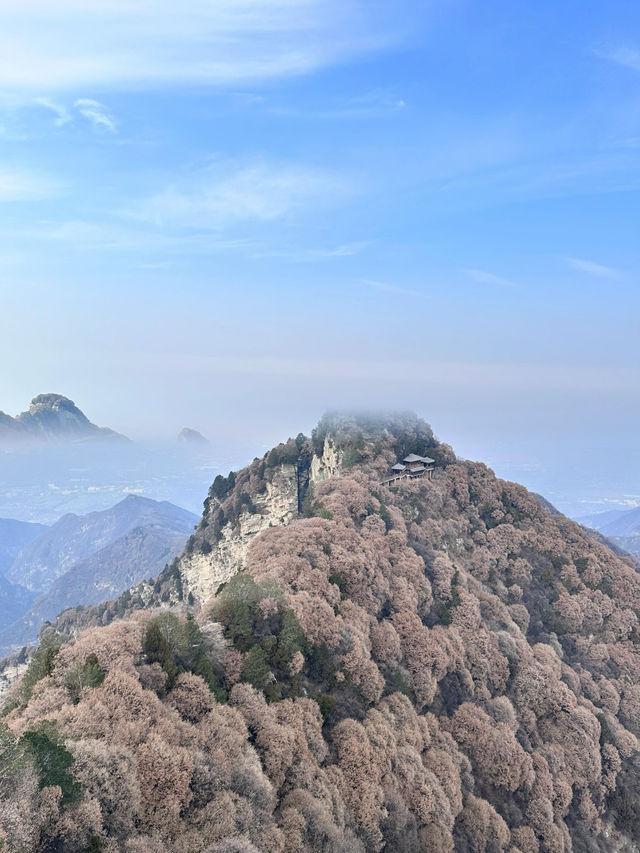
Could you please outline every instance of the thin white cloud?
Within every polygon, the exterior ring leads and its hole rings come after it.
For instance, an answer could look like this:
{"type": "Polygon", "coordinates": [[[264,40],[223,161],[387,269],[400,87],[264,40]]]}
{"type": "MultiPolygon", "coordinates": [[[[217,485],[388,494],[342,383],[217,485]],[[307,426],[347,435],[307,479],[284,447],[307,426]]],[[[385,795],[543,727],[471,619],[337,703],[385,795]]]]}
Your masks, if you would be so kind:
{"type": "Polygon", "coordinates": [[[343,245],[328,249],[300,248],[278,249],[245,237],[228,238],[215,231],[186,232],[179,230],[159,230],[145,222],[131,223],[96,222],[77,220],[35,221],[29,225],[4,229],[4,237],[17,244],[26,241],[32,246],[35,241],[70,247],[75,251],[97,251],[153,255],[152,259],[140,261],[137,265],[139,269],[163,269],[173,264],[177,258],[212,255],[231,252],[241,252],[244,256],[254,258],[274,258],[294,263],[314,263],[355,256],[371,244],[365,241],[343,245]]]}
{"type": "MultiPolygon", "coordinates": [[[[40,89],[46,91],[92,86],[133,86],[146,88],[170,84],[233,84],[307,73],[363,53],[376,51],[397,41],[409,24],[401,9],[360,0],[186,0],[178,7],[168,0],[24,0],[0,0],[0,15],[3,23],[0,38],[0,86],[12,91],[40,89]]],[[[418,23],[414,13],[412,27],[418,23]]]]}
{"type": "Polygon", "coordinates": [[[148,252],[156,255],[163,253],[192,256],[196,254],[211,254],[219,252],[234,251],[253,252],[256,247],[251,241],[242,239],[223,239],[211,233],[185,234],[169,234],[149,228],[133,228],[130,221],[125,225],[77,220],[41,221],[3,231],[4,235],[17,243],[24,240],[31,244],[35,241],[66,245],[78,251],[109,251],[139,253],[148,252]]]}
{"type": "Polygon", "coordinates": [[[308,119],[327,120],[366,119],[386,117],[400,112],[407,107],[407,101],[387,89],[376,89],[357,96],[346,99],[328,107],[318,108],[311,105],[305,108],[286,106],[273,106],[268,109],[271,114],[308,119]]]}
{"type": "Polygon", "coordinates": [[[576,502],[580,504],[590,504],[611,505],[615,507],[621,506],[634,508],[640,506],[640,502],[636,496],[625,496],[621,499],[611,498],[602,498],[597,500],[591,499],[581,499],[576,502]]]}
{"type": "Polygon", "coordinates": [[[421,296],[422,294],[416,290],[377,280],[367,279],[361,279],[361,282],[371,289],[381,292],[395,294],[411,296],[421,296]]]}
{"type": "Polygon", "coordinates": [[[567,257],[566,261],[568,265],[575,269],[595,277],[611,280],[620,280],[623,276],[621,271],[589,260],[567,257]]]}
{"type": "Polygon", "coordinates": [[[476,269],[466,269],[465,272],[468,276],[478,283],[511,288],[518,287],[519,285],[511,280],[487,271],[476,269]]]}
{"type": "Polygon", "coordinates": [[[400,98],[391,90],[383,88],[376,88],[350,99],[350,104],[382,110],[400,110],[406,108],[406,101],[400,98]]]}
{"type": "Polygon", "coordinates": [[[359,254],[370,245],[370,241],[360,241],[329,248],[320,248],[284,249],[262,250],[254,253],[254,257],[270,257],[298,263],[314,262],[355,256],[359,254]]]}
{"type": "Polygon", "coordinates": [[[626,137],[619,139],[615,140],[614,144],[618,147],[623,148],[632,149],[636,149],[640,148],[640,137],[635,136],[633,137],[626,137]]]}
{"type": "Polygon", "coordinates": [[[242,164],[230,163],[216,163],[166,187],[156,194],[127,211],[129,217],[150,222],[158,226],[174,226],[206,230],[219,228],[241,222],[269,222],[305,208],[345,198],[353,189],[341,178],[334,174],[295,164],[256,161],[242,164]]]}
{"type": "Polygon", "coordinates": [[[63,105],[44,97],[35,98],[35,103],[39,106],[51,111],[55,115],[54,123],[57,127],[61,127],[70,122],[72,118],[68,109],[63,105]]]}
{"type": "Polygon", "coordinates": [[[115,133],[117,129],[116,122],[103,104],[93,99],[83,98],[75,101],[74,108],[97,129],[103,129],[115,133]]]}
{"type": "Polygon", "coordinates": [[[601,58],[615,63],[622,66],[638,71],[640,71],[640,50],[629,47],[616,47],[612,48],[599,49],[595,51],[596,55],[601,58]]]}
{"type": "Polygon", "coordinates": [[[23,171],[0,170],[0,202],[31,201],[44,200],[58,195],[61,189],[60,184],[45,176],[34,173],[23,171]]]}

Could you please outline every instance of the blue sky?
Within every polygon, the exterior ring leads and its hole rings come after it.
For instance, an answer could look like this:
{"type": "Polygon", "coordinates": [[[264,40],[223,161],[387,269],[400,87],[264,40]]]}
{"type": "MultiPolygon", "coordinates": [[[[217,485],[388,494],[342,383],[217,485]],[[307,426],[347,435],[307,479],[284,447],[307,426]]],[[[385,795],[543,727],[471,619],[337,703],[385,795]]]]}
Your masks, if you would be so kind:
{"type": "Polygon", "coordinates": [[[170,435],[187,423],[221,441],[269,442],[311,425],[326,406],[413,407],[462,451],[504,465],[539,464],[552,444],[561,460],[570,450],[578,463],[612,437],[624,459],[633,453],[640,409],[638,356],[640,165],[640,6],[631,2],[438,2],[329,0],[142,0],[0,0],[0,225],[0,356],[4,364],[0,408],[14,414],[42,390],[68,393],[97,421],[137,436],[170,435]]]}

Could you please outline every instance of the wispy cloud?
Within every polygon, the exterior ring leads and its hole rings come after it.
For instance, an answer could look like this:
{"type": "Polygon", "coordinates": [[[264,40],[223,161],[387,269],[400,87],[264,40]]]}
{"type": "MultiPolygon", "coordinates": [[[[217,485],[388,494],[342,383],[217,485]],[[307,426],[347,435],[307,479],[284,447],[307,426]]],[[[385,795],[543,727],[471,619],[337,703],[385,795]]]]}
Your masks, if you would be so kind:
{"type": "Polygon", "coordinates": [[[117,129],[117,121],[107,106],[93,98],[78,98],[71,100],[60,97],[52,98],[43,96],[33,97],[29,96],[23,97],[15,96],[0,96],[0,108],[3,118],[8,122],[4,135],[11,141],[27,141],[42,137],[53,127],[58,130],[69,130],[89,124],[94,131],[115,133],[117,129]]]}
{"type": "Polygon", "coordinates": [[[371,289],[381,292],[393,294],[397,294],[411,296],[421,296],[422,294],[417,290],[382,281],[370,279],[361,279],[361,282],[371,289]]]}
{"type": "Polygon", "coordinates": [[[90,122],[94,128],[103,129],[110,132],[115,133],[117,129],[116,122],[104,105],[94,99],[83,98],[75,101],[74,106],[82,116],[90,122]]]}
{"type": "Polygon", "coordinates": [[[600,48],[595,51],[596,55],[601,58],[640,72],[640,50],[625,46],[620,46],[611,48],[600,48]]]}
{"type": "Polygon", "coordinates": [[[365,119],[386,117],[401,112],[407,108],[407,101],[390,90],[378,88],[333,104],[317,107],[310,105],[304,107],[286,106],[270,106],[267,111],[274,115],[315,120],[334,120],[365,119]]]}
{"type": "Polygon", "coordinates": [[[504,287],[515,288],[519,286],[516,282],[506,278],[487,271],[476,269],[465,269],[464,272],[477,283],[504,287]]]}
{"type": "Polygon", "coordinates": [[[61,185],[49,177],[34,173],[23,171],[0,170],[0,202],[31,201],[44,200],[58,195],[61,189],[61,185]]]}
{"type": "Polygon", "coordinates": [[[595,277],[611,280],[620,280],[623,276],[621,271],[611,267],[607,266],[588,260],[569,257],[565,259],[569,266],[575,269],[595,277]]]}
{"type": "MultiPolygon", "coordinates": [[[[45,220],[4,230],[2,234],[16,243],[27,241],[30,245],[37,241],[69,247],[76,251],[111,251],[137,254],[142,253],[151,253],[155,256],[172,255],[205,255],[229,251],[255,252],[256,244],[247,239],[224,239],[212,233],[182,234],[159,232],[155,229],[147,227],[132,227],[132,222],[120,223],[73,220],[49,221],[45,220]]],[[[165,263],[162,259],[151,263],[165,263]]]]}
{"type": "Polygon", "coordinates": [[[57,127],[61,127],[68,123],[73,119],[68,109],[63,105],[55,102],[50,99],[43,97],[35,98],[35,103],[39,106],[51,111],[54,115],[54,123],[57,127]]]}
{"type": "MultiPolygon", "coordinates": [[[[0,37],[0,86],[10,90],[38,88],[47,91],[92,86],[135,86],[145,88],[174,83],[227,85],[307,73],[316,69],[388,46],[398,39],[408,17],[386,4],[373,4],[363,0],[218,0],[214,3],[201,0],[184,0],[177,15],[175,3],[164,0],[98,0],[89,3],[78,0],[0,0],[3,25],[0,37]]],[[[398,0],[409,8],[408,0],[398,0]]]]}
{"type": "Polygon", "coordinates": [[[360,107],[364,109],[370,109],[374,111],[397,111],[405,109],[407,105],[406,101],[390,89],[382,88],[377,88],[353,97],[349,100],[349,105],[353,107],[360,107]]]}
{"type": "Polygon", "coordinates": [[[169,268],[180,258],[189,258],[235,252],[254,259],[272,258],[294,263],[319,263],[336,259],[354,257],[371,244],[367,240],[328,248],[270,248],[265,242],[242,236],[234,238],[226,237],[215,230],[186,231],[179,229],[159,230],[147,221],[130,222],[67,220],[52,221],[42,220],[25,225],[3,229],[3,236],[14,244],[41,242],[69,248],[76,252],[110,252],[132,254],[150,257],[137,263],[138,269],[155,270],[169,268]]]}
{"type": "Polygon", "coordinates": [[[342,258],[353,257],[359,254],[370,245],[370,241],[360,241],[327,248],[276,249],[260,250],[254,253],[254,257],[265,257],[276,258],[297,263],[315,262],[342,258]]]}
{"type": "Polygon", "coordinates": [[[216,163],[166,187],[151,197],[132,207],[127,213],[132,218],[147,221],[159,226],[174,226],[205,230],[219,228],[241,222],[270,222],[307,207],[346,198],[353,190],[344,179],[335,174],[296,164],[277,162],[255,161],[242,164],[225,162],[216,163]]]}

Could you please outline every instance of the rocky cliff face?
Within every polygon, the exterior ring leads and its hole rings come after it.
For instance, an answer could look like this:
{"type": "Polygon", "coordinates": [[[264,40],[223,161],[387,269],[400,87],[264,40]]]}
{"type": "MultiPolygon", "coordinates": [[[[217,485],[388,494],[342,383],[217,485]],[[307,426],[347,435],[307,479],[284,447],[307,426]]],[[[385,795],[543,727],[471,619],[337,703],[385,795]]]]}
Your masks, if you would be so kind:
{"type": "Polygon", "coordinates": [[[18,654],[5,658],[0,662],[0,705],[4,700],[6,695],[11,686],[28,668],[29,658],[28,654],[18,654]]]}
{"type": "Polygon", "coordinates": [[[339,475],[342,469],[345,452],[337,446],[332,436],[326,436],[323,441],[321,453],[313,453],[310,466],[310,480],[315,484],[334,476],[339,475]]]}
{"type": "Polygon", "coordinates": [[[347,416],[330,413],[319,423],[311,438],[300,435],[277,447],[236,475],[233,471],[228,478],[217,477],[209,491],[202,520],[179,562],[178,569],[186,589],[202,604],[215,593],[219,586],[246,567],[249,548],[256,535],[271,527],[285,526],[298,517],[312,514],[316,486],[359,465],[382,476],[393,462],[415,448],[436,453],[435,447],[445,448],[436,442],[429,428],[425,429],[414,415],[406,415],[360,418],[357,424],[347,416]],[[391,454],[384,455],[376,436],[385,436],[397,445],[391,454]],[[392,430],[409,437],[398,445],[392,430]]]}
{"type": "MultiPolygon", "coordinates": [[[[273,470],[272,479],[267,482],[265,492],[252,495],[250,509],[243,510],[233,519],[223,524],[213,542],[209,539],[203,539],[199,548],[188,549],[180,561],[180,571],[185,585],[199,601],[204,601],[214,593],[220,584],[245,568],[248,549],[252,540],[257,534],[270,527],[289,524],[298,514],[298,491],[296,467],[290,464],[284,464],[273,470]]],[[[213,506],[203,520],[214,520],[221,507],[221,502],[213,506]]]]}
{"type": "Polygon", "coordinates": [[[210,494],[199,530],[181,559],[179,567],[184,584],[197,600],[203,602],[216,592],[218,587],[246,567],[248,550],[256,535],[271,527],[287,525],[304,511],[305,499],[310,500],[316,483],[340,474],[344,454],[331,437],[325,437],[318,451],[313,450],[308,440],[298,449],[298,455],[294,458],[292,449],[285,445],[281,464],[269,464],[269,457],[252,465],[245,488],[242,483],[234,484],[240,493],[231,496],[210,494]]]}

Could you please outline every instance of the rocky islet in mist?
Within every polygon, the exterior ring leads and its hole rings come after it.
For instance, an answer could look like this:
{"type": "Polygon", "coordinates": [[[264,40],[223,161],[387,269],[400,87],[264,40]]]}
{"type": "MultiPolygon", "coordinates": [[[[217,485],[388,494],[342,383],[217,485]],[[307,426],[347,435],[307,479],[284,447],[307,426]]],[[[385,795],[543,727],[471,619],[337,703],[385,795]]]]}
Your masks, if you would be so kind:
{"type": "Polygon", "coordinates": [[[185,427],[180,432],[177,437],[178,443],[192,448],[198,450],[205,450],[211,447],[210,441],[198,431],[191,428],[185,427]]]}

